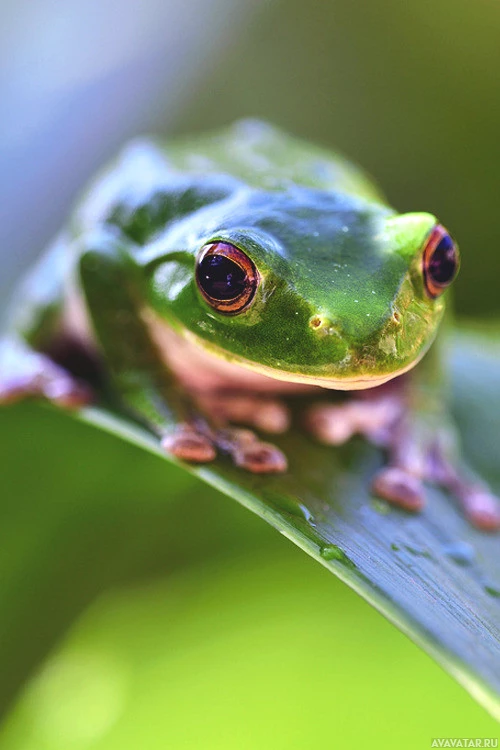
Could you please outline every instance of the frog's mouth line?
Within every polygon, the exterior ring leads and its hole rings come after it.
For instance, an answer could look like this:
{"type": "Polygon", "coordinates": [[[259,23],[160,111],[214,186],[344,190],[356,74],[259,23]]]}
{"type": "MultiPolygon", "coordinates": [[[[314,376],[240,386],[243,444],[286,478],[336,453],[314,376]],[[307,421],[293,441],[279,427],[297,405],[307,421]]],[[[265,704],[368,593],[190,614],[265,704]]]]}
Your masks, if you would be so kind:
{"type": "Polygon", "coordinates": [[[149,308],[142,310],[142,316],[159,353],[165,362],[178,376],[181,381],[192,382],[195,389],[205,390],[204,380],[207,390],[218,381],[221,387],[226,386],[251,391],[274,390],[269,380],[286,384],[304,386],[313,386],[335,390],[361,390],[377,387],[407,372],[415,366],[425,353],[425,349],[411,362],[393,372],[369,375],[364,374],[341,377],[314,375],[295,373],[252,362],[239,355],[229,354],[219,346],[206,341],[194,333],[174,324],[174,328],[149,308]]]}

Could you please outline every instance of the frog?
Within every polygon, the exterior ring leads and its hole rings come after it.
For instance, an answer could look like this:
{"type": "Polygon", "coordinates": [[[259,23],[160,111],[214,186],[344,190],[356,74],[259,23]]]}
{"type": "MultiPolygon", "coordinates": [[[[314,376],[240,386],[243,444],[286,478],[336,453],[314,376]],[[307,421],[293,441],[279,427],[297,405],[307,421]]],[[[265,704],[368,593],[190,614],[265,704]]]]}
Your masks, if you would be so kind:
{"type": "Polygon", "coordinates": [[[396,212],[373,180],[359,167],[329,148],[311,144],[260,120],[242,120],[221,130],[165,142],[140,137],[126,145],[77,203],[70,220],[17,287],[4,324],[0,349],[0,403],[4,405],[26,398],[41,398],[60,408],[79,411],[99,399],[99,392],[111,393],[123,412],[149,429],[173,460],[195,464],[230,461],[240,470],[262,475],[288,472],[288,458],[275,443],[295,418],[313,440],[338,447],[357,434],[380,449],[385,459],[370,481],[373,494],[408,514],[423,510],[429,483],[440,487],[456,500],[469,523],[484,531],[500,529],[500,502],[490,488],[465,467],[447,402],[441,343],[447,296],[460,267],[458,243],[431,212],[396,212]],[[293,404],[305,404],[298,417],[293,404]]]}

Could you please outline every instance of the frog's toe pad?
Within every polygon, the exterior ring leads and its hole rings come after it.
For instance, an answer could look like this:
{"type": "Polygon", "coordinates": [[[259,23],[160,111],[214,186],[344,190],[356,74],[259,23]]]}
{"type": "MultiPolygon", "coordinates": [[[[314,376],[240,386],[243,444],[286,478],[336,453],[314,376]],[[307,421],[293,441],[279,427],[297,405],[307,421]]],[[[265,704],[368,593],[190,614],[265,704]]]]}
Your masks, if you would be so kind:
{"type": "Polygon", "coordinates": [[[162,440],[162,448],[168,453],[181,460],[192,463],[205,463],[213,461],[216,457],[216,450],[211,440],[204,435],[189,427],[182,426],[177,428],[171,433],[165,436],[162,440]]]}
{"type": "Polygon", "coordinates": [[[233,458],[236,465],[253,473],[284,473],[287,469],[287,460],[284,454],[278,448],[271,444],[257,441],[252,444],[236,448],[233,452],[233,458]]]}
{"type": "Polygon", "coordinates": [[[261,441],[253,431],[247,429],[230,427],[219,431],[216,436],[217,444],[222,451],[230,455],[235,465],[252,473],[266,474],[271,473],[284,473],[288,467],[287,460],[282,451],[272,444],[261,441]]]}
{"type": "Polygon", "coordinates": [[[379,471],[375,476],[372,482],[372,490],[377,496],[386,500],[390,503],[398,506],[406,510],[415,512],[419,511],[424,507],[425,501],[425,496],[423,487],[421,482],[418,478],[398,467],[388,467],[379,471]]]}
{"type": "Polygon", "coordinates": [[[468,520],[476,527],[484,531],[495,531],[500,529],[500,500],[487,489],[480,486],[468,488],[461,498],[465,514],[468,520]]]}

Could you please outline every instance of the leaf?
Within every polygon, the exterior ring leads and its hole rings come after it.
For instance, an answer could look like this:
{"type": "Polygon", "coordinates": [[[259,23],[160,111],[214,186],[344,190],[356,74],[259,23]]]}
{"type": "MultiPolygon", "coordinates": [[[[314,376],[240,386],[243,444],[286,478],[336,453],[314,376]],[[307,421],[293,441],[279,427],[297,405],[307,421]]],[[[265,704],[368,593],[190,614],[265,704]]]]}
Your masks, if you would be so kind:
{"type": "MultiPolygon", "coordinates": [[[[421,515],[409,515],[372,498],[368,492],[369,480],[383,459],[381,453],[360,439],[338,449],[318,446],[296,427],[278,442],[289,458],[290,470],[286,475],[256,476],[240,471],[223,458],[208,466],[185,468],[261,517],[349,585],[433,657],[469,691],[494,716],[500,720],[500,543],[498,535],[489,535],[471,528],[442,491],[430,488],[428,506],[421,515]]],[[[494,340],[484,334],[467,332],[456,337],[449,352],[453,397],[458,421],[464,432],[465,452],[470,463],[481,470],[494,487],[500,489],[500,469],[497,446],[500,433],[500,339],[494,340]]],[[[81,418],[151,452],[162,455],[156,439],[140,427],[101,409],[88,409],[81,418]]]]}
{"type": "Polygon", "coordinates": [[[1,477],[0,502],[0,718],[23,683],[87,607],[106,591],[158,577],[170,579],[175,572],[206,564],[209,559],[239,554],[257,544],[260,549],[275,546],[274,531],[211,488],[203,486],[187,472],[105,432],[71,418],[59,410],[40,403],[24,403],[0,410],[0,455],[1,477]]]}

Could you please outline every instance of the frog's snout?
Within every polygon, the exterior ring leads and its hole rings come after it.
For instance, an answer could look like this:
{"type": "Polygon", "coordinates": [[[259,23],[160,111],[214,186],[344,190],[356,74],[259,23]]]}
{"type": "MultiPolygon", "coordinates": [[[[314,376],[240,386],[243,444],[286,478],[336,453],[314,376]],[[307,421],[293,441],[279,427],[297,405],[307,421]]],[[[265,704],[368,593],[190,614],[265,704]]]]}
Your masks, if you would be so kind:
{"type": "Polygon", "coordinates": [[[339,326],[327,316],[322,314],[314,314],[309,320],[309,325],[310,329],[320,336],[329,336],[333,335],[341,338],[341,334],[339,326]]]}

